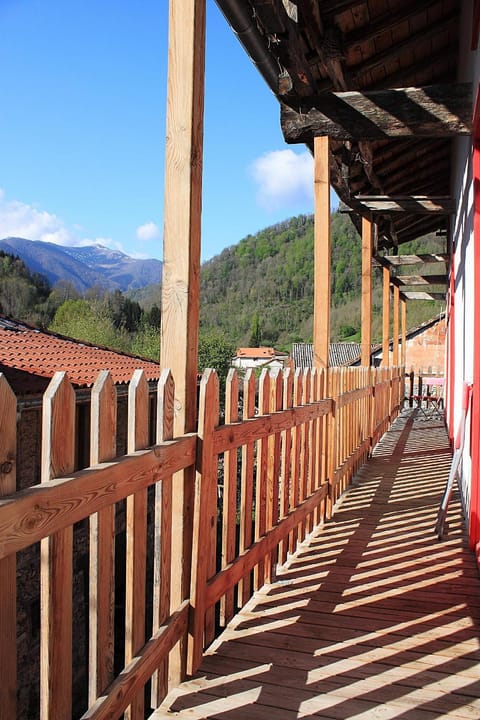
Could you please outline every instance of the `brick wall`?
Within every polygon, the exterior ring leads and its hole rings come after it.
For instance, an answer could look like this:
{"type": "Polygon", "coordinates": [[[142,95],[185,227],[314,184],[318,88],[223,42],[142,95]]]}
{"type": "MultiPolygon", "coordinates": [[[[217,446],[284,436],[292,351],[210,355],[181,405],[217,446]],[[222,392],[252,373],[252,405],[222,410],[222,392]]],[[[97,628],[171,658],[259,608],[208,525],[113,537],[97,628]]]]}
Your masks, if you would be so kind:
{"type": "Polygon", "coordinates": [[[445,322],[442,320],[407,340],[406,347],[406,371],[409,372],[413,371],[416,375],[425,373],[440,374],[444,374],[446,329],[445,322]]]}

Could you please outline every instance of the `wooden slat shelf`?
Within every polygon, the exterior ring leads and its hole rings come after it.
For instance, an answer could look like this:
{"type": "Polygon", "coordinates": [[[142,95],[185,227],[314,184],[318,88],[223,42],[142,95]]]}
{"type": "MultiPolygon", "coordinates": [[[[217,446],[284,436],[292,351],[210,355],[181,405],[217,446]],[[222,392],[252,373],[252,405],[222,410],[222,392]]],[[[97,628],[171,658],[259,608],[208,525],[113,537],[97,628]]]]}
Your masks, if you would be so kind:
{"type": "Polygon", "coordinates": [[[205,654],[200,668],[193,678],[172,692],[152,717],[216,718],[292,720],[299,717],[334,718],[404,718],[426,720],[442,717],[464,720],[480,717],[478,682],[480,667],[480,583],[474,558],[464,543],[460,503],[454,499],[449,511],[449,534],[441,544],[434,533],[436,514],[451,462],[448,440],[441,422],[424,422],[403,414],[379,443],[371,461],[359,473],[358,482],[337,504],[334,519],[312,535],[282,570],[274,583],[266,586],[249,601],[205,654]]]}

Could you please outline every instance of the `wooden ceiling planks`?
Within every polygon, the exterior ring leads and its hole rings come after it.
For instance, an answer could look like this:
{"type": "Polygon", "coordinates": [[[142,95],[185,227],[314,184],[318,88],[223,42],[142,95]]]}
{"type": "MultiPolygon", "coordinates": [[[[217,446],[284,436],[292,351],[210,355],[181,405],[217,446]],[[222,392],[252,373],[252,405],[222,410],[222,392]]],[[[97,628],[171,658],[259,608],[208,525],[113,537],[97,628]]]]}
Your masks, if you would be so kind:
{"type": "MultiPolygon", "coordinates": [[[[244,0],[268,46],[268,51],[291,76],[292,89],[281,96],[282,114],[306,116],[318,97],[318,113],[329,118],[327,123],[310,123],[304,135],[286,135],[287,141],[304,142],[312,149],[315,135],[327,134],[331,137],[331,175],[333,186],[342,200],[349,205],[355,195],[403,194],[440,196],[448,194],[450,189],[451,137],[470,131],[471,88],[464,87],[460,98],[455,80],[460,34],[459,24],[460,0],[343,0],[305,0],[295,3],[298,22],[287,16],[283,0],[244,0]],[[444,120],[413,98],[422,94],[424,87],[434,85],[448,98],[444,103],[439,94],[437,104],[451,108],[444,120]],[[345,93],[358,93],[352,107],[346,109],[345,93]],[[398,101],[403,89],[404,107],[398,101]],[[379,91],[387,91],[385,96],[371,94],[379,91]],[[405,137],[388,137],[396,133],[405,137]]],[[[446,226],[445,219],[432,214],[421,216],[389,211],[380,217],[378,252],[446,226]]],[[[217,0],[218,4],[231,4],[235,0],[217,0]]]]}

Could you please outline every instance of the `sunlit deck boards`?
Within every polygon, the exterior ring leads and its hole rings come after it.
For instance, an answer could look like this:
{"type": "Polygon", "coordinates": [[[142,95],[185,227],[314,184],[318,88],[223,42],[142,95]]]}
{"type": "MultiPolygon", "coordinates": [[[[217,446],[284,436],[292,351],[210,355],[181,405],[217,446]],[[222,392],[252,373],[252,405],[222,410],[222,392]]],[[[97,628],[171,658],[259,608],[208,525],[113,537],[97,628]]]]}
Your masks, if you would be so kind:
{"type": "Polygon", "coordinates": [[[235,720],[314,718],[429,720],[435,718],[480,718],[480,584],[474,560],[464,543],[460,507],[455,498],[449,510],[449,536],[440,544],[433,532],[438,505],[449,470],[450,456],[446,435],[441,424],[400,417],[378,447],[374,457],[362,471],[359,482],[339,506],[333,522],[312,537],[274,583],[257,594],[210,649],[194,679],[173,691],[153,717],[209,718],[235,720]]]}

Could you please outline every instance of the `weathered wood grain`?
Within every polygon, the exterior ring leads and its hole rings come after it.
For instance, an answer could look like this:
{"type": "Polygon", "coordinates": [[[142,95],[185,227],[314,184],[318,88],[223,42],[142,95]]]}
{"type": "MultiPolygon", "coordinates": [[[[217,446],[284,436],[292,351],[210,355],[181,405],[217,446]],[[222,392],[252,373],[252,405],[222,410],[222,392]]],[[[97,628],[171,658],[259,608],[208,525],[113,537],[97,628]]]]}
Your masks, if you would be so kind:
{"type": "Polygon", "coordinates": [[[286,143],[312,143],[318,136],[328,136],[337,140],[379,140],[391,137],[448,137],[471,134],[472,90],[470,82],[444,85],[433,85],[420,88],[397,88],[386,90],[335,92],[325,92],[320,95],[306,99],[298,112],[285,104],[281,103],[281,126],[286,143]]]}

